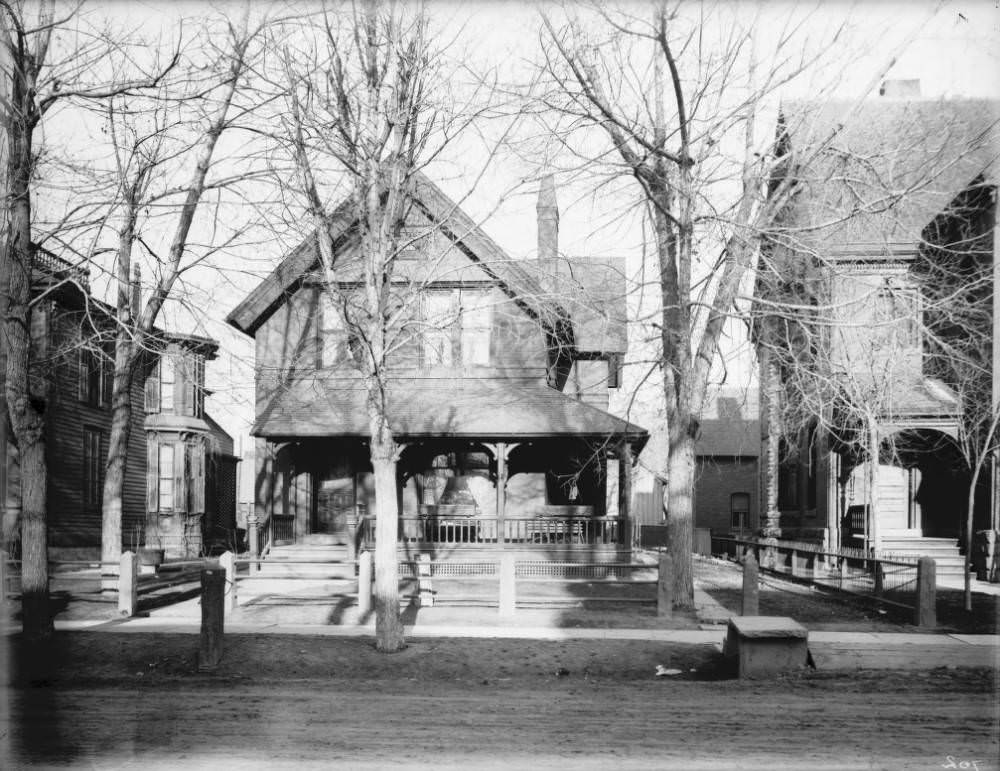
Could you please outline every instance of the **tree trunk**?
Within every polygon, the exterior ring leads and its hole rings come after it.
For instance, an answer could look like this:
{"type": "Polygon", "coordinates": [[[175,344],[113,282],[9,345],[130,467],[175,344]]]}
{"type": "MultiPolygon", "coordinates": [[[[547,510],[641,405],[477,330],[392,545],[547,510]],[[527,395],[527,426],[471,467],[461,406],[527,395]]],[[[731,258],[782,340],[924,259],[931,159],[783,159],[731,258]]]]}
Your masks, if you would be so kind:
{"type": "Polygon", "coordinates": [[[693,546],[693,532],[694,524],[693,493],[695,477],[695,454],[694,439],[689,430],[682,430],[672,433],[668,455],[667,483],[668,491],[667,533],[670,552],[674,563],[674,606],[683,609],[694,608],[693,591],[693,575],[691,555],[693,546]]]}
{"type": "Polygon", "coordinates": [[[376,615],[376,646],[380,651],[388,653],[402,650],[405,646],[400,608],[397,545],[398,519],[395,444],[386,429],[381,438],[372,437],[371,454],[375,485],[376,530],[374,595],[376,615]]]}
{"type": "Polygon", "coordinates": [[[109,438],[109,447],[102,493],[102,527],[101,544],[102,576],[108,576],[107,585],[102,579],[102,589],[107,590],[117,589],[118,566],[121,558],[123,510],[123,495],[129,447],[132,410],[131,394],[134,368],[131,364],[131,343],[120,334],[115,356],[115,370],[112,395],[112,419],[109,438]]]}
{"type": "Polygon", "coordinates": [[[47,550],[46,496],[47,490],[47,467],[45,456],[44,424],[40,416],[36,416],[27,431],[23,423],[17,432],[20,444],[21,489],[22,609],[23,636],[25,641],[41,641],[49,638],[54,630],[49,605],[47,550]]]}

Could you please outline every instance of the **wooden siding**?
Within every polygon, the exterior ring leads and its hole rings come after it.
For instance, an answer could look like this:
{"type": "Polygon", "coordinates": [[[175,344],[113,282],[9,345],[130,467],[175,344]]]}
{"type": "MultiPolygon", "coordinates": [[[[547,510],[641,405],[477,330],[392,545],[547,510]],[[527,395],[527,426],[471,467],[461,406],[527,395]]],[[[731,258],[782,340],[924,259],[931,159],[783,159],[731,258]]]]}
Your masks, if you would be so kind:
{"type": "MultiPolygon", "coordinates": [[[[79,356],[68,354],[58,362],[51,396],[48,435],[49,482],[49,546],[54,547],[99,547],[101,540],[101,514],[99,506],[88,510],[83,504],[84,476],[83,452],[85,427],[100,430],[101,436],[102,472],[106,461],[111,423],[111,406],[99,407],[91,406],[79,400],[79,356]]],[[[130,432],[130,449],[127,461],[123,499],[122,546],[131,547],[133,529],[145,521],[145,487],[146,465],[143,401],[143,384],[140,376],[132,386],[133,411],[130,432]]],[[[64,342],[74,324],[73,318],[66,316],[57,321],[64,342]]]]}

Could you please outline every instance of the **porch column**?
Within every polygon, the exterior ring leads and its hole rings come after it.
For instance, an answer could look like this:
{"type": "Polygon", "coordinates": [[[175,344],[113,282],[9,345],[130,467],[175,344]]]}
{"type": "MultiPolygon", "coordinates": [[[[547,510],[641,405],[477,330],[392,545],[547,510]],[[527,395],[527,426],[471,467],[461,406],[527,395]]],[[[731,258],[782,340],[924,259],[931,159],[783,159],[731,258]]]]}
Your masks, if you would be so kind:
{"type": "Polygon", "coordinates": [[[275,488],[274,469],[274,456],[275,458],[274,446],[269,440],[265,444],[265,449],[263,467],[263,481],[262,485],[264,512],[265,520],[270,520],[274,511],[274,492],[275,488]]]}
{"type": "Polygon", "coordinates": [[[619,448],[618,475],[618,513],[621,531],[620,540],[622,544],[632,546],[633,538],[630,516],[631,478],[632,459],[630,444],[626,441],[622,441],[619,448]]]}
{"type": "Polygon", "coordinates": [[[497,470],[496,479],[496,509],[497,513],[498,543],[502,543],[506,540],[505,521],[504,523],[505,514],[507,471],[507,457],[509,450],[506,442],[497,442],[495,446],[497,470]]]}

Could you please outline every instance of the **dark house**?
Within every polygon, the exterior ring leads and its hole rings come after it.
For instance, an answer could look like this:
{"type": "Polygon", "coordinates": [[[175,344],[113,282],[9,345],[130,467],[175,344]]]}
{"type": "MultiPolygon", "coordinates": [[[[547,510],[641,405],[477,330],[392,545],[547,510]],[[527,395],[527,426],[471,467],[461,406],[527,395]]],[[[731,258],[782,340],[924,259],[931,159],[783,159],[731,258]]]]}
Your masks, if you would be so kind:
{"type": "Polygon", "coordinates": [[[717,534],[749,535],[758,528],[758,505],[760,430],[756,389],[722,388],[712,395],[702,416],[696,447],[695,524],[697,528],[708,528],[717,534]]]}
{"type": "MultiPolygon", "coordinates": [[[[958,546],[965,530],[970,468],[961,448],[979,407],[997,403],[993,276],[999,105],[995,101],[891,99],[887,96],[865,102],[837,132],[851,105],[842,102],[784,104],[779,140],[787,158],[783,173],[794,175],[796,190],[771,238],[758,279],[755,333],[761,366],[762,420],[764,441],[762,530],[765,534],[939,557],[939,567],[950,558],[961,571],[958,546]],[[972,380],[951,369],[944,350],[975,349],[972,380]],[[800,309],[797,313],[772,311],[781,303],[800,309]],[[816,144],[835,134],[834,142],[815,153],[816,144]],[[794,372],[809,372],[809,385],[794,372]]],[[[988,463],[977,499],[974,528],[997,528],[995,486],[988,463]]]]}
{"type": "MultiPolygon", "coordinates": [[[[235,526],[235,463],[232,438],[204,413],[204,361],[214,358],[218,346],[213,340],[161,332],[132,391],[132,423],[123,499],[122,547],[130,550],[142,545],[163,547],[168,557],[196,557],[212,542],[230,543],[235,526]]],[[[54,558],[98,558],[101,541],[101,504],[111,422],[111,394],[114,353],[112,309],[90,295],[87,272],[47,252],[38,251],[32,283],[40,299],[32,311],[35,390],[46,399],[48,455],[48,545],[54,558]]],[[[16,541],[20,482],[16,444],[9,437],[0,498],[4,504],[4,534],[16,541]]]]}
{"type": "MultiPolygon", "coordinates": [[[[513,548],[612,556],[630,547],[628,495],[631,464],[647,438],[646,431],[607,412],[608,389],[617,388],[624,343],[624,277],[610,261],[568,261],[557,252],[558,213],[551,179],[544,183],[538,200],[539,260],[512,260],[452,201],[422,175],[417,175],[401,242],[394,290],[404,311],[393,333],[394,351],[388,369],[390,424],[402,449],[398,462],[399,548],[433,552],[439,557],[464,549],[513,548]]],[[[280,544],[325,541],[354,545],[372,538],[373,491],[363,387],[349,355],[349,344],[318,266],[315,239],[309,237],[227,317],[230,324],[256,339],[256,509],[263,551],[280,544]]],[[[339,292],[358,287],[357,239],[343,206],[335,262],[339,292]]]]}

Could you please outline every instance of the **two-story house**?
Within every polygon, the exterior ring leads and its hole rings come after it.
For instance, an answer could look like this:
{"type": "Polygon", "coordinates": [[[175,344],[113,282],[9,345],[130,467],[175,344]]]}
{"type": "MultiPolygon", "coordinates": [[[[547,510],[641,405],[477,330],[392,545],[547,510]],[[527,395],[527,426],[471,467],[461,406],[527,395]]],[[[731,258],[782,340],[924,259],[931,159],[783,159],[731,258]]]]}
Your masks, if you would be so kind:
{"type": "MultiPolygon", "coordinates": [[[[781,173],[795,178],[794,194],[768,239],[757,280],[754,331],[761,371],[762,534],[938,556],[940,566],[963,570],[956,548],[965,529],[969,484],[968,421],[980,399],[995,402],[992,269],[994,257],[998,103],[972,100],[923,100],[889,82],[880,97],[856,106],[845,102],[797,102],[784,105],[778,143],[786,158],[781,173]],[[944,364],[957,341],[975,339],[980,349],[978,396],[944,364]],[[951,323],[960,318],[977,320],[970,324],[951,323]]],[[[988,469],[976,504],[975,528],[996,528],[988,469]]]]}
{"type": "MultiPolygon", "coordinates": [[[[398,461],[399,548],[443,555],[470,548],[542,549],[613,557],[630,546],[628,507],[631,464],[648,437],[645,430],[607,412],[609,389],[617,389],[625,342],[625,280],[615,260],[567,260],[558,253],[558,212],[552,180],[544,182],[538,199],[539,259],[513,260],[427,178],[417,174],[391,286],[398,311],[390,337],[391,354],[386,372],[389,422],[402,449],[398,461]]],[[[355,544],[372,538],[373,486],[367,447],[365,392],[350,355],[353,342],[342,329],[340,303],[347,303],[359,284],[356,235],[346,205],[339,210],[333,287],[319,269],[315,238],[306,239],[227,317],[230,324],[256,339],[256,515],[260,523],[261,546],[321,541],[355,544]]]]}
{"type": "MultiPolygon", "coordinates": [[[[194,557],[214,542],[230,544],[235,534],[235,463],[232,438],[205,413],[205,362],[215,357],[218,344],[206,338],[160,332],[133,387],[131,433],[123,496],[122,547],[130,550],[142,545],[164,549],[168,557],[194,557]]],[[[114,349],[113,309],[91,295],[87,272],[44,250],[38,250],[32,287],[39,298],[32,312],[34,390],[46,400],[48,476],[48,540],[50,556],[59,559],[98,559],[100,554],[102,497],[110,431],[114,349]]],[[[9,439],[3,477],[4,533],[16,538],[20,483],[16,444],[9,439]]]]}

